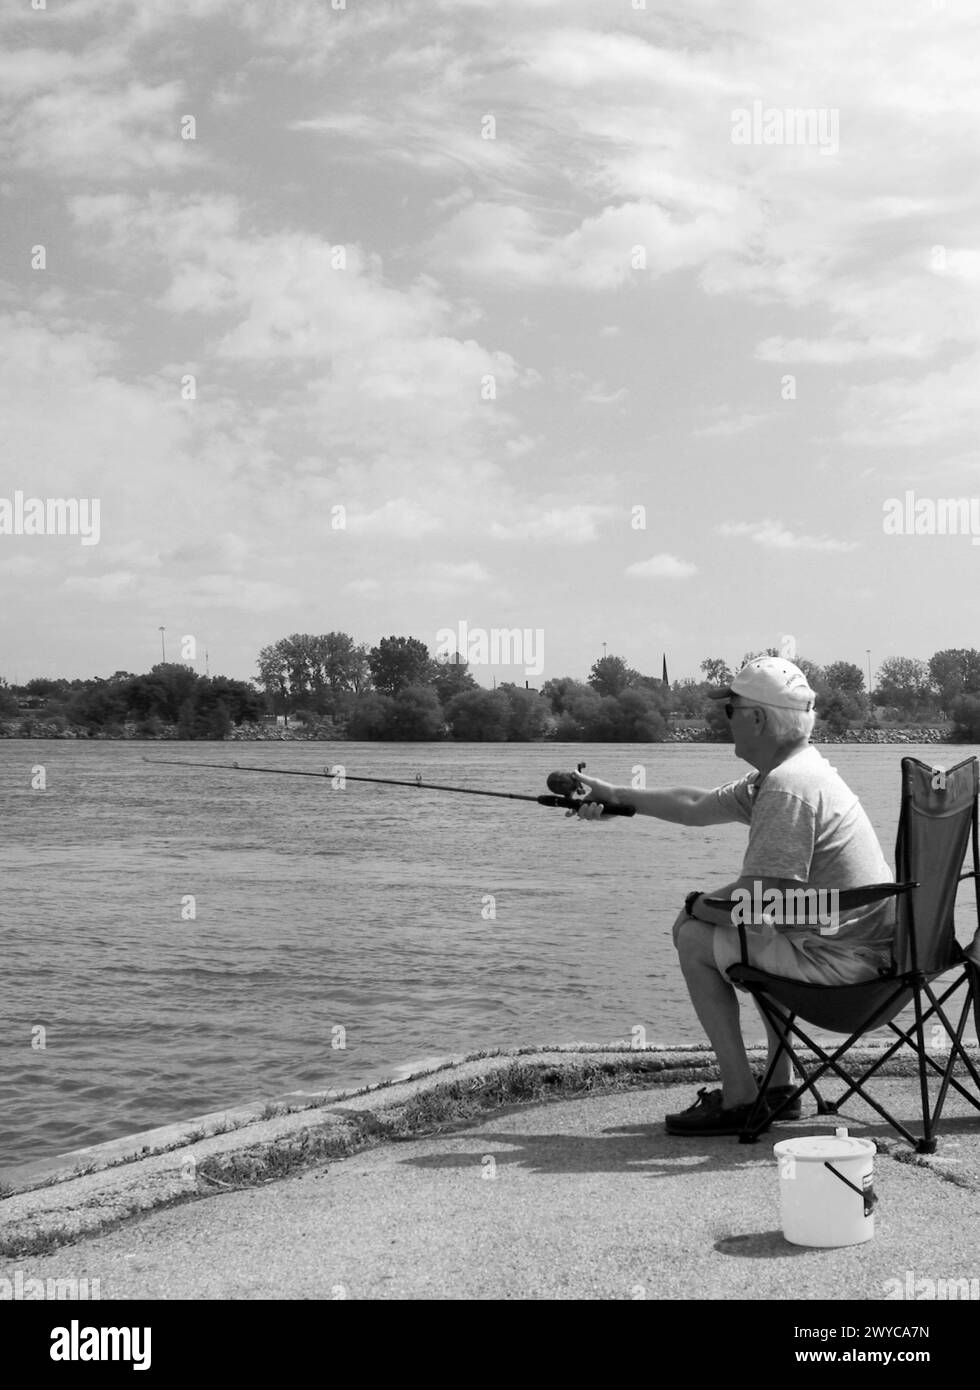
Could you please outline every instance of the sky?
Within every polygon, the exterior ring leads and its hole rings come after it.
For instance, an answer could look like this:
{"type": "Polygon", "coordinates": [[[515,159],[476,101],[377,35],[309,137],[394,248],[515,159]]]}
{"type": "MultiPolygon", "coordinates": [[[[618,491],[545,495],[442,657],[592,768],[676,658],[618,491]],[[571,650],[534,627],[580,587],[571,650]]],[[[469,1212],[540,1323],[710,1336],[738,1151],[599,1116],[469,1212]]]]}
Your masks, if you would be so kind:
{"type": "MultiPolygon", "coordinates": [[[[815,662],[873,662],[977,644],[980,548],[969,534],[895,534],[882,524],[889,503],[980,495],[980,254],[978,157],[980,10],[968,0],[827,0],[818,7],[779,0],[236,0],[24,0],[0,21],[4,236],[0,264],[0,672],[8,681],[146,671],[162,655],[237,678],[254,678],[259,649],[293,632],[345,631],[371,646],[388,634],[419,637],[435,652],[441,634],[519,629],[534,652],[533,684],[567,674],[583,679],[604,648],[648,675],[698,676],[699,661],[780,645],[815,662]],[[71,499],[99,523],[86,534],[17,534],[17,493],[25,500],[71,499]]],[[[525,677],[527,652],[515,659],[471,668],[481,683],[525,677]]]]}

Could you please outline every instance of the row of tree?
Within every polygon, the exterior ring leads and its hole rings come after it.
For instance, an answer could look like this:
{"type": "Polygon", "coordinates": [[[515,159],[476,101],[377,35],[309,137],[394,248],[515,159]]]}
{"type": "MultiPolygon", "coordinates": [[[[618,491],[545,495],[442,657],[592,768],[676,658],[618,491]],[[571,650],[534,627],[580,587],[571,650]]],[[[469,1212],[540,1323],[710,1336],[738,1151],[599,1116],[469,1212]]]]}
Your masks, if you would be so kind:
{"type": "MultiPolygon", "coordinates": [[[[223,738],[235,726],[278,714],[327,735],[357,739],[427,740],[448,737],[468,741],[529,741],[549,737],[564,741],[615,742],[661,741],[667,735],[671,720],[705,721],[710,738],[722,741],[731,737],[720,704],[710,699],[710,691],[732,680],[733,670],[719,657],[701,662],[702,680],[682,679],[672,686],[637,671],[615,654],[595,662],[585,683],[568,677],[550,679],[537,691],[507,682],[490,691],[476,682],[464,661],[434,658],[418,638],[390,636],[371,649],[340,632],[321,635],[293,634],[260,651],[257,683],[201,676],[183,664],[159,664],[143,676],[119,670],[109,679],[75,680],[37,678],[18,688],[0,683],[0,720],[42,710],[44,719],[90,733],[120,733],[126,723],[148,738],[172,729],[185,738],[223,738]]],[[[945,649],[926,662],[898,656],[882,663],[871,699],[859,666],[841,660],[822,667],[797,657],[817,695],[818,730],[832,733],[890,722],[952,721],[958,738],[980,741],[980,652],[974,649],[945,649]]],[[[742,663],[760,655],[778,653],[746,652],[742,663]]]]}
{"type": "MultiPolygon", "coordinates": [[[[953,723],[953,737],[965,741],[980,741],[980,651],[973,649],[945,649],[934,654],[928,661],[904,657],[890,658],[881,663],[873,691],[866,690],[862,668],[852,663],[840,661],[821,667],[801,657],[794,658],[817,695],[818,726],[836,734],[857,727],[879,727],[879,716],[885,723],[953,723]]],[[[711,658],[700,665],[709,681],[727,685],[733,675],[723,661],[711,658]]],[[[742,663],[762,655],[778,656],[775,647],[762,652],[747,652],[742,663]]]]}
{"type": "Polygon", "coordinates": [[[266,698],[251,684],[221,676],[201,677],[188,666],[177,663],[155,665],[148,674],[138,675],[119,670],[107,679],[73,680],[37,678],[18,688],[0,683],[0,718],[11,719],[16,715],[34,717],[63,730],[69,727],[87,734],[122,735],[125,723],[135,724],[138,735],[159,738],[169,726],[182,738],[222,739],[237,725],[262,719],[267,710],[266,698]]]}

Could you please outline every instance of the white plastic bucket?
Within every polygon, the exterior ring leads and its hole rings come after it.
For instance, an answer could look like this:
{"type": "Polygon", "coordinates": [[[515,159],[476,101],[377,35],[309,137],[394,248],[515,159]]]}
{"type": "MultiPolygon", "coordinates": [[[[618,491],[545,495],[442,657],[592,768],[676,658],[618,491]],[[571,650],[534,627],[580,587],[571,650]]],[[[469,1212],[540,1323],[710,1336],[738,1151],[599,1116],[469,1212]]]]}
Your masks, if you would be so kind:
{"type": "Polygon", "coordinates": [[[874,1237],[873,1157],[877,1148],[870,1140],[843,1135],[825,1134],[784,1140],[774,1145],[779,1171],[781,1215],[784,1235],[788,1243],[817,1247],[834,1247],[857,1244],[874,1237]]]}

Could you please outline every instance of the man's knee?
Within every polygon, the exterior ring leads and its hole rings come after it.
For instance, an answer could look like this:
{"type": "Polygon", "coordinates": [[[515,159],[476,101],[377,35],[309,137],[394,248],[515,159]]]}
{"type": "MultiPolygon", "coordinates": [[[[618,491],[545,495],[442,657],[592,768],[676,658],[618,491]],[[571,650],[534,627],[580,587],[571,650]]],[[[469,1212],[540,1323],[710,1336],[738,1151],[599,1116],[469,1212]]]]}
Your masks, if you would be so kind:
{"type": "Polygon", "coordinates": [[[682,912],[674,924],[674,940],[682,967],[689,962],[714,964],[713,947],[715,930],[711,925],[689,916],[686,912],[682,912]]]}
{"type": "Polygon", "coordinates": [[[685,924],[691,923],[694,919],[689,916],[685,908],[682,908],[675,921],[672,931],[673,940],[676,948],[680,951],[680,933],[685,924]]]}

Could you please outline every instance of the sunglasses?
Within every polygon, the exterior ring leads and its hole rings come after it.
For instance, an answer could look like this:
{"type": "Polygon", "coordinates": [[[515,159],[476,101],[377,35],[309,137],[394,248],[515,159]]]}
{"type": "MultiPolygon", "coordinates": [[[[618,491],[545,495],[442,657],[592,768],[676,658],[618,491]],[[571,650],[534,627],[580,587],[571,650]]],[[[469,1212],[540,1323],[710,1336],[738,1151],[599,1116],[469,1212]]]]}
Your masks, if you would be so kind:
{"type": "Polygon", "coordinates": [[[735,706],[729,702],[724,705],[724,712],[726,717],[730,722],[736,710],[750,710],[758,707],[756,706],[735,706]]]}

